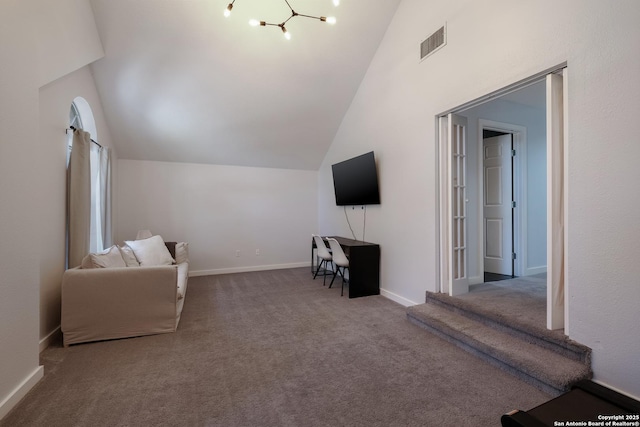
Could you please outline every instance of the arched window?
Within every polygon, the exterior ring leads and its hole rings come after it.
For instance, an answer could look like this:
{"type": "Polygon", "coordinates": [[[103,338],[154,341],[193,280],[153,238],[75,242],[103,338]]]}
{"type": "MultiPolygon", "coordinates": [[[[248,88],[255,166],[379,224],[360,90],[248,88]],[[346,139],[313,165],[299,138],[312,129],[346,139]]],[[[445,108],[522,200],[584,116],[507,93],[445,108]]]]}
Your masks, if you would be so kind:
{"type": "MultiPolygon", "coordinates": [[[[69,124],[71,128],[84,130],[89,132],[93,141],[98,141],[97,129],[96,128],[95,121],[92,110],[88,102],[82,97],[76,97],[71,104],[69,115],[69,124]]],[[[71,132],[68,137],[67,164],[68,165],[71,149],[73,137],[73,133],[71,132]]]]}
{"type": "Polygon", "coordinates": [[[81,115],[75,103],[76,102],[72,102],[70,110],[70,115],[69,119],[70,123],[70,126],[77,129],[83,129],[83,127],[81,115]]]}
{"type": "MultiPolygon", "coordinates": [[[[83,97],[76,97],[72,102],[69,113],[69,123],[70,127],[88,132],[91,138],[89,150],[89,176],[80,178],[90,180],[90,215],[89,246],[85,251],[92,252],[99,252],[111,245],[111,230],[110,163],[110,155],[109,150],[98,143],[98,136],[94,117],[88,102],[83,97]]],[[[73,132],[69,139],[69,147],[67,159],[67,167],[73,151],[73,132]]]]}
{"type": "Polygon", "coordinates": [[[99,141],[94,116],[92,110],[88,102],[82,97],[75,97],[72,103],[70,113],[70,125],[88,132],[91,134],[91,138],[95,141],[99,141]],[[76,120],[77,127],[73,122],[75,120],[76,120]]]}

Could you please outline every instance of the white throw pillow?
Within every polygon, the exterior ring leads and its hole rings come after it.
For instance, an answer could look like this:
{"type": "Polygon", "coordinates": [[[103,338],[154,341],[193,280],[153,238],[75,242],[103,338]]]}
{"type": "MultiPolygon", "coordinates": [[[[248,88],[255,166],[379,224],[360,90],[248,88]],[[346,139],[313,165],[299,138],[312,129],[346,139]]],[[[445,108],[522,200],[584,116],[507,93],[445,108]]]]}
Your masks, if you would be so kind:
{"type": "Polygon", "coordinates": [[[104,268],[125,267],[127,266],[118,248],[115,245],[99,253],[91,253],[84,258],[82,262],[82,268],[104,268]]]}
{"type": "Polygon", "coordinates": [[[125,245],[126,246],[118,246],[119,251],[120,249],[121,255],[127,266],[128,267],[136,267],[141,265],[135,256],[135,255],[133,251],[129,246],[125,245]]]}
{"type": "Polygon", "coordinates": [[[141,266],[172,265],[174,261],[161,236],[157,235],[146,239],[131,241],[125,241],[125,244],[131,248],[141,266]]]}
{"type": "Polygon", "coordinates": [[[87,254],[83,259],[81,263],[81,269],[89,269],[94,268],[92,262],[91,258],[91,254],[87,254]]]}
{"type": "Polygon", "coordinates": [[[178,242],[175,247],[175,251],[176,263],[179,264],[186,262],[188,263],[189,262],[188,253],[188,243],[186,242],[178,242]]]}

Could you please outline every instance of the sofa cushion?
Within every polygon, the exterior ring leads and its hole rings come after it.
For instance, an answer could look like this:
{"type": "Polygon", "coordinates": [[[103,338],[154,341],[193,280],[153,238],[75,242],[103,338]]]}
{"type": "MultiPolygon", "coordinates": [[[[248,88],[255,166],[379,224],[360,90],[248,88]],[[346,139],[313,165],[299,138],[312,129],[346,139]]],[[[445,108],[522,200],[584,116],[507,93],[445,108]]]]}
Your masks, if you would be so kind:
{"type": "Polygon", "coordinates": [[[188,252],[188,243],[186,242],[179,242],[176,244],[175,251],[175,259],[177,264],[186,263],[184,262],[189,263],[188,252]]]}
{"type": "Polygon", "coordinates": [[[140,264],[132,250],[129,246],[126,245],[122,246],[118,246],[119,251],[120,249],[121,255],[127,266],[128,267],[135,267],[140,266],[140,264]]]}
{"type": "Polygon", "coordinates": [[[157,235],[146,239],[131,241],[125,241],[125,244],[131,248],[141,266],[172,265],[174,261],[165,245],[161,236],[157,235]]]}
{"type": "Polygon", "coordinates": [[[82,262],[82,269],[93,268],[104,268],[125,267],[127,266],[118,248],[115,245],[99,253],[92,253],[85,256],[82,262]]]}

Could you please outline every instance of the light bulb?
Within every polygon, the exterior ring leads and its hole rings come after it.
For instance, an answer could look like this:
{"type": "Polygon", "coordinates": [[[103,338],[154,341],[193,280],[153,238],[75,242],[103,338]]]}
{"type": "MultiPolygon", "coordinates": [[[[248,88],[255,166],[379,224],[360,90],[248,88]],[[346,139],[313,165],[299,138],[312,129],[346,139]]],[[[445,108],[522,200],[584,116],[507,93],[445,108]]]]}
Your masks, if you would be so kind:
{"type": "Polygon", "coordinates": [[[251,19],[249,22],[250,25],[255,27],[256,26],[260,25],[260,22],[259,21],[255,19],[251,19]]]}
{"type": "Polygon", "coordinates": [[[233,4],[230,3],[227,7],[224,12],[224,15],[225,17],[229,17],[231,13],[232,7],[233,9],[233,4]]]}
{"type": "Polygon", "coordinates": [[[340,0],[333,0],[333,4],[336,6],[339,6],[340,2],[340,0]]]}
{"type": "Polygon", "coordinates": [[[336,18],[331,16],[326,18],[326,22],[329,24],[336,24],[336,18]]]}
{"type": "Polygon", "coordinates": [[[284,37],[288,40],[292,39],[290,34],[283,25],[282,27],[281,27],[284,34],[284,37]]]}

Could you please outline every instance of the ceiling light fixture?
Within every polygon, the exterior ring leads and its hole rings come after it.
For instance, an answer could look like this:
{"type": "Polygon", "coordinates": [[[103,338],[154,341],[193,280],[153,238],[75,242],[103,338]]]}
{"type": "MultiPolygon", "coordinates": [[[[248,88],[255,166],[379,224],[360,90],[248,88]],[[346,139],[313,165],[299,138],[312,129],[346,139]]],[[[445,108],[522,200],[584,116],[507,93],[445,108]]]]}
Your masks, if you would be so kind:
{"type": "Polygon", "coordinates": [[[233,5],[235,2],[235,0],[232,0],[232,2],[228,4],[227,8],[225,9],[224,14],[225,17],[229,17],[231,13],[233,6],[233,5]]]}
{"type": "MultiPolygon", "coordinates": [[[[252,19],[248,22],[252,26],[275,26],[280,28],[286,39],[290,39],[291,37],[285,26],[288,21],[295,17],[302,17],[316,19],[322,22],[326,22],[329,24],[336,24],[336,18],[334,17],[314,16],[297,13],[291,6],[288,0],[284,0],[291,12],[291,15],[286,20],[279,24],[252,19]]],[[[224,17],[229,17],[234,4],[236,0],[232,0],[228,5],[224,12],[224,17]]],[[[333,0],[334,5],[338,6],[341,0],[333,0]]]]}

